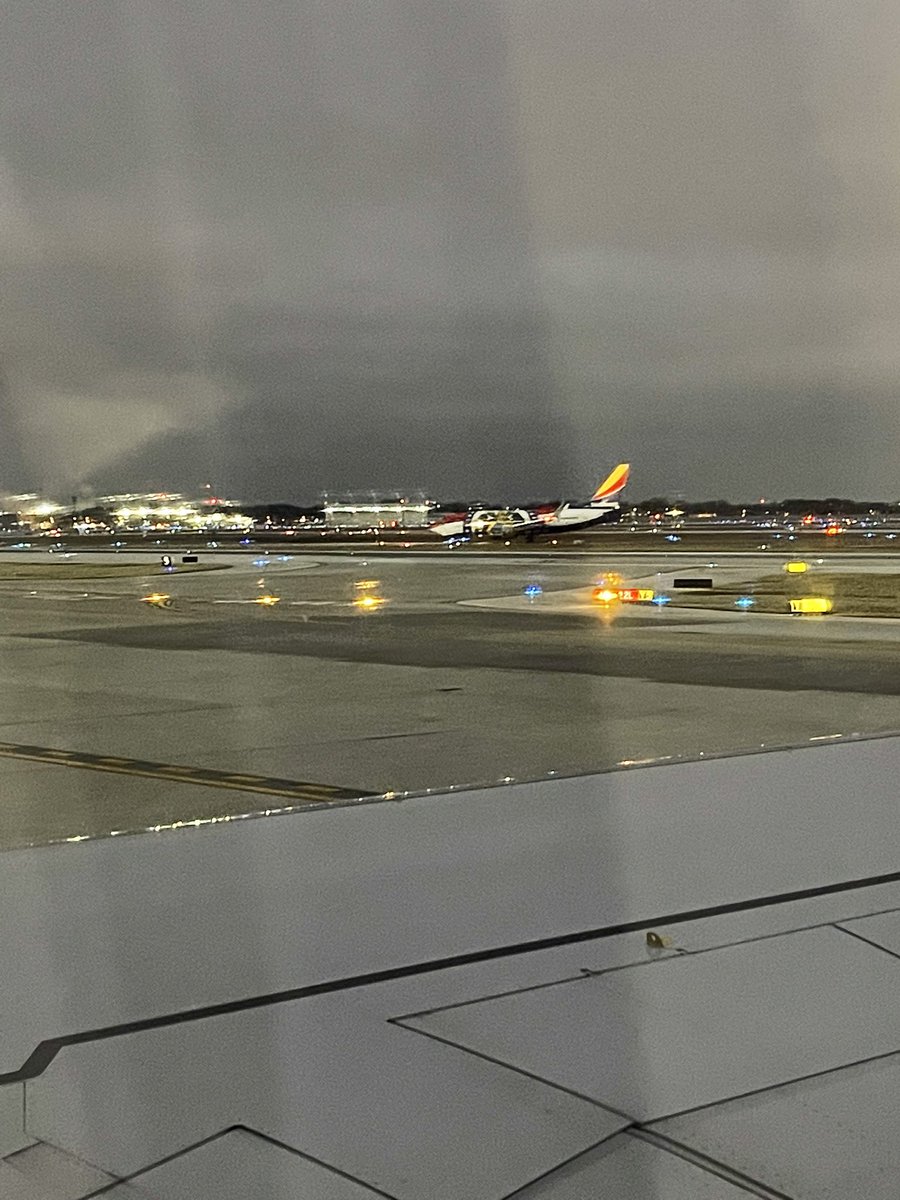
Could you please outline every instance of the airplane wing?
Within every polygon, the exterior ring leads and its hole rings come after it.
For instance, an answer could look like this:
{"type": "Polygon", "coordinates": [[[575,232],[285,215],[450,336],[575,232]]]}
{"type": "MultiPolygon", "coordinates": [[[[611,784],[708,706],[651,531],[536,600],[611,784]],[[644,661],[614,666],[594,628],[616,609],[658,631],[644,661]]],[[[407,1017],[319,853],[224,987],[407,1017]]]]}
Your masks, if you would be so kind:
{"type": "Polygon", "coordinates": [[[238,1200],[314,1195],[321,1200],[505,1200],[570,1200],[583,1196],[725,1200],[792,1195],[893,1197],[900,1164],[895,1128],[900,1091],[900,1025],[896,1003],[900,933],[900,847],[893,786],[900,750],[897,738],[630,770],[533,784],[378,800],[183,832],[5,852],[0,953],[17,967],[6,979],[0,1095],[0,1189],[8,1197],[89,1196],[102,1187],[113,1200],[238,1200]],[[64,948],[70,987],[49,1005],[47,963],[64,948]],[[858,837],[858,806],[845,803],[851,777],[866,798],[866,838],[858,837]],[[34,894],[51,895],[36,942],[34,894]],[[102,878],[103,920],[96,913],[97,880],[102,878]]]}

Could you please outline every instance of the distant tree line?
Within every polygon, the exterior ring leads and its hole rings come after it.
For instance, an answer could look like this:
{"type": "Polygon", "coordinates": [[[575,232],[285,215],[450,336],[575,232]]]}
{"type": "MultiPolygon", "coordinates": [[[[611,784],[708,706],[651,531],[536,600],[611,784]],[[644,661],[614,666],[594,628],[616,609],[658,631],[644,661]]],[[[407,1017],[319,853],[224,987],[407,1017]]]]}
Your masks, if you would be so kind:
{"type": "Polygon", "coordinates": [[[827,516],[835,514],[860,515],[896,512],[900,507],[900,503],[881,500],[855,500],[837,497],[815,498],[787,498],[782,500],[759,503],[736,503],[723,499],[691,501],[673,499],[669,497],[656,496],[638,502],[633,506],[636,511],[649,514],[666,511],[674,507],[689,515],[712,513],[720,517],[742,516],[759,517],[778,514],[827,516]]]}
{"type": "Polygon", "coordinates": [[[263,523],[267,521],[273,524],[286,526],[296,524],[302,518],[309,520],[320,520],[324,518],[324,511],[321,505],[307,507],[284,503],[269,504],[248,506],[241,506],[239,511],[244,515],[252,518],[256,523],[263,523]]]}

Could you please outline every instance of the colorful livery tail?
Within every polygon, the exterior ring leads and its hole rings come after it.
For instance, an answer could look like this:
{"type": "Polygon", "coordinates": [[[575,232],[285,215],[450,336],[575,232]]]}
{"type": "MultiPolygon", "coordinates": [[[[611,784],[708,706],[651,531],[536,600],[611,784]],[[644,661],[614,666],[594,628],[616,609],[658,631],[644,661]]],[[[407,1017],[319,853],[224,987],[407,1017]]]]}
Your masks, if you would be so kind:
{"type": "Polygon", "coordinates": [[[612,499],[622,491],[628,482],[630,470],[630,463],[621,463],[616,466],[610,474],[597,489],[591,498],[591,504],[612,499]]]}

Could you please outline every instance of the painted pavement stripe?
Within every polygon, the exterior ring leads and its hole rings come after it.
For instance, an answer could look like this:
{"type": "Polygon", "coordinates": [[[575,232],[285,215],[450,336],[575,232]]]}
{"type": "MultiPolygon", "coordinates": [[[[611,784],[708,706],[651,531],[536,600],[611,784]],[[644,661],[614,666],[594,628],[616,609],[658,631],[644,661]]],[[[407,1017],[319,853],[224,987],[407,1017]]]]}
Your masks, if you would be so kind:
{"type": "Polygon", "coordinates": [[[0,757],[12,758],[103,772],[161,779],[174,783],[189,783],[202,786],[288,797],[293,800],[304,800],[310,803],[360,798],[375,795],[370,791],[268,776],[230,773],[206,767],[196,767],[120,757],[105,756],[24,744],[0,743],[0,757]]]}

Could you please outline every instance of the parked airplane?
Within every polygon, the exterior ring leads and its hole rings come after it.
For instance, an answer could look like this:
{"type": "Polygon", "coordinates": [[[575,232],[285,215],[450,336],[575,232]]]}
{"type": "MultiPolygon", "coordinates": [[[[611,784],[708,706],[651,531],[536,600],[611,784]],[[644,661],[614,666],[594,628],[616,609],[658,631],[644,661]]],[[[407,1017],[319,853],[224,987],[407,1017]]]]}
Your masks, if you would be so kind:
{"type": "Polygon", "coordinates": [[[616,499],[628,482],[630,464],[622,463],[617,466],[597,489],[589,501],[578,503],[563,502],[555,506],[545,506],[534,509],[478,509],[469,512],[446,515],[430,527],[444,538],[463,538],[471,536],[487,536],[507,539],[523,536],[532,541],[539,534],[557,534],[581,530],[610,519],[619,509],[620,505],[616,499]]]}

